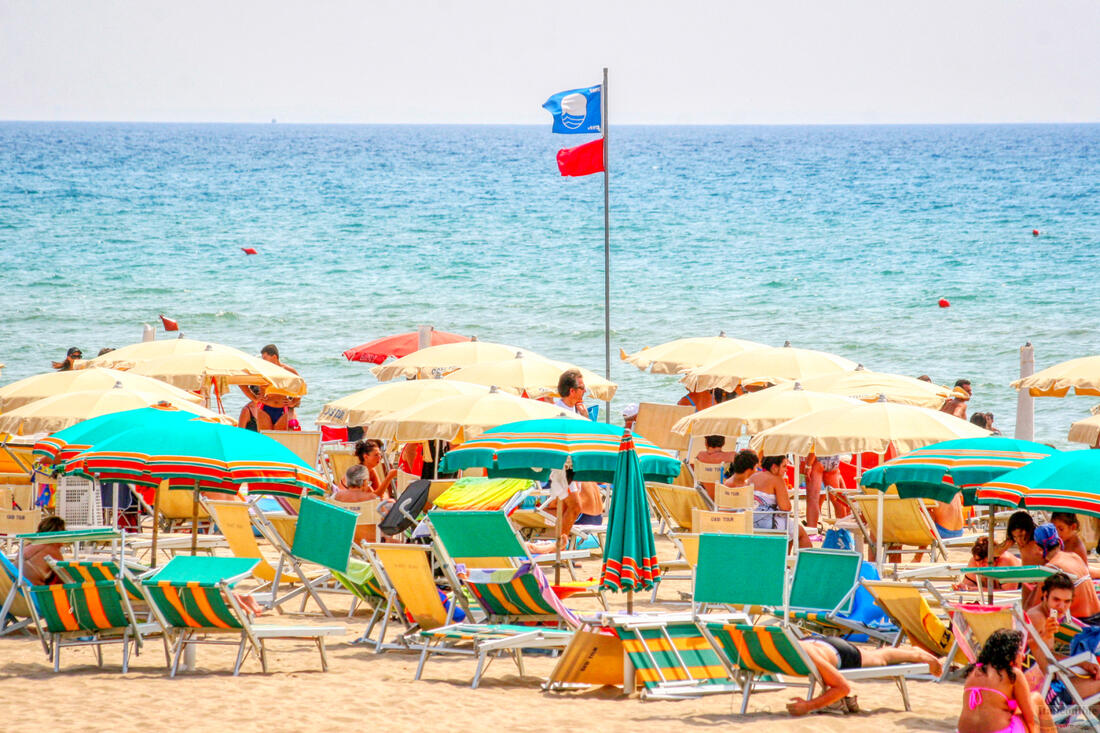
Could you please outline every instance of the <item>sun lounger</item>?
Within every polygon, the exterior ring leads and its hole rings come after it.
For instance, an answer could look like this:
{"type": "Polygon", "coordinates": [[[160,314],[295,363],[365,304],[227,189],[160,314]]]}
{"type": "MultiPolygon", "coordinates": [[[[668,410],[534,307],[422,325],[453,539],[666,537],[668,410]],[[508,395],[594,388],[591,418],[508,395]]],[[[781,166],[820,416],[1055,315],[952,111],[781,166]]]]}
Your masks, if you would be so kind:
{"type": "Polygon", "coordinates": [[[429,630],[448,625],[453,619],[453,608],[446,607],[435,582],[431,561],[431,546],[417,544],[374,543],[364,546],[373,570],[373,579],[383,603],[376,607],[376,613],[358,642],[371,642],[371,632],[377,623],[381,624],[377,637],[373,641],[377,652],[395,648],[410,649],[409,636],[422,629],[429,630]],[[390,620],[396,618],[405,624],[405,631],[399,644],[387,644],[386,633],[390,620]]]}
{"type": "MultiPolygon", "coordinates": [[[[784,626],[759,626],[739,624],[723,624],[709,623],[706,628],[711,637],[715,639],[728,663],[740,673],[742,698],[740,711],[742,715],[746,713],[750,696],[764,676],[774,679],[777,675],[805,679],[809,687],[806,699],[813,697],[816,685],[823,684],[820,674],[790,629],[784,626]]],[[[928,664],[900,664],[890,666],[840,670],[841,674],[848,680],[877,679],[893,679],[898,686],[906,712],[911,709],[906,680],[909,676],[929,673],[928,664]]]]}
{"type": "MultiPolygon", "coordinates": [[[[16,566],[4,555],[0,553],[0,599],[8,600],[8,607],[6,613],[0,617],[0,636],[18,632],[29,633],[34,623],[34,612],[32,608],[32,602],[15,586],[18,573],[16,566]]],[[[49,650],[43,640],[43,648],[49,655],[49,650]]]]}
{"type": "MultiPolygon", "coordinates": [[[[893,645],[898,646],[904,637],[912,644],[939,657],[945,657],[954,653],[954,659],[947,658],[946,667],[953,663],[966,664],[966,658],[954,643],[954,635],[945,620],[933,612],[927,600],[921,592],[922,588],[933,595],[938,595],[927,581],[921,584],[886,581],[865,581],[861,583],[873,596],[876,603],[901,630],[893,645]]],[[[942,608],[945,604],[942,598],[938,598],[942,608]]]]}
{"type": "Polygon", "coordinates": [[[885,558],[877,558],[882,563],[891,555],[900,552],[902,547],[929,548],[933,559],[937,556],[947,562],[947,552],[922,501],[918,499],[905,499],[891,495],[880,496],[845,492],[840,494],[851,509],[868,547],[874,547],[876,537],[881,536],[885,558]],[[878,518],[878,503],[882,499],[883,527],[880,533],[878,518]]]}
{"type": "Polygon", "coordinates": [[[528,479],[501,478],[495,479],[472,477],[457,479],[432,501],[433,509],[450,511],[463,510],[481,510],[485,511],[502,510],[508,513],[520,503],[529,491],[535,487],[535,482],[528,479]]]}
{"type": "Polygon", "coordinates": [[[176,675],[182,653],[187,646],[194,644],[238,644],[238,652],[233,674],[238,676],[242,664],[248,653],[254,651],[259,656],[264,673],[268,671],[266,642],[273,639],[312,640],[319,648],[323,672],[328,669],[324,643],[326,637],[344,635],[345,627],[341,625],[317,626],[301,626],[254,624],[240,606],[232,589],[237,582],[251,574],[255,560],[238,558],[177,556],[153,575],[143,580],[142,586],[149,603],[156,608],[166,626],[177,631],[170,677],[176,675]],[[237,636],[239,641],[222,641],[218,636],[237,636]]]}

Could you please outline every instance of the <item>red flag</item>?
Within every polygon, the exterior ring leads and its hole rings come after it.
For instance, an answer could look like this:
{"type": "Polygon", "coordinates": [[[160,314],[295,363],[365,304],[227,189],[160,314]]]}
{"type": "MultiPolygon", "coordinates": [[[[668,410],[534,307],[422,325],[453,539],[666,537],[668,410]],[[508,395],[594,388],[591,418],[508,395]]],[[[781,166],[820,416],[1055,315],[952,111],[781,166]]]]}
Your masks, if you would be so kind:
{"type": "Polygon", "coordinates": [[[178,322],[174,320],[168,318],[162,314],[159,316],[162,321],[165,332],[172,331],[178,331],[179,329],[178,322]]]}
{"type": "Polygon", "coordinates": [[[557,162],[561,176],[582,176],[604,171],[603,159],[604,155],[604,140],[600,138],[588,143],[572,148],[559,150],[557,154],[557,162]]]}

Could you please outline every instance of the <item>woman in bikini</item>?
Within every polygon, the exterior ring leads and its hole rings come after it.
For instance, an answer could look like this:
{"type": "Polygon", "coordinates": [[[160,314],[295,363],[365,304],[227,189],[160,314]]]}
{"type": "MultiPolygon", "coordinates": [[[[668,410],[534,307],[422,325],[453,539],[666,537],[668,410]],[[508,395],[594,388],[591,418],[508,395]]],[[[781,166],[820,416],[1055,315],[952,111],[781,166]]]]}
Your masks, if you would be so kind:
{"type": "Polygon", "coordinates": [[[1027,649],[1023,632],[1012,629],[999,629],[993,633],[982,647],[975,664],[969,669],[964,686],[964,705],[957,724],[957,733],[1028,733],[1056,731],[1048,709],[1039,695],[1030,691],[1023,670],[1027,649]]]}

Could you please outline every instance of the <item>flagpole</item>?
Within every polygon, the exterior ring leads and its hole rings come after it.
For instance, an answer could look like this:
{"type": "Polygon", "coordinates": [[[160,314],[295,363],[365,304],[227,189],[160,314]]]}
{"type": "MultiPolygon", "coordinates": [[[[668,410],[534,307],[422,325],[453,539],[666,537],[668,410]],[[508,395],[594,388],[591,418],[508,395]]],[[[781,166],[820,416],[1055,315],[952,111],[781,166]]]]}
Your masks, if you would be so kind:
{"type": "MultiPolygon", "coordinates": [[[[605,235],[604,240],[605,292],[605,377],[610,383],[611,379],[610,311],[610,265],[609,236],[609,184],[608,161],[608,69],[604,66],[601,93],[601,129],[603,141],[604,214],[604,223],[605,235]]],[[[610,423],[611,404],[609,399],[605,404],[605,423],[610,423]]]]}

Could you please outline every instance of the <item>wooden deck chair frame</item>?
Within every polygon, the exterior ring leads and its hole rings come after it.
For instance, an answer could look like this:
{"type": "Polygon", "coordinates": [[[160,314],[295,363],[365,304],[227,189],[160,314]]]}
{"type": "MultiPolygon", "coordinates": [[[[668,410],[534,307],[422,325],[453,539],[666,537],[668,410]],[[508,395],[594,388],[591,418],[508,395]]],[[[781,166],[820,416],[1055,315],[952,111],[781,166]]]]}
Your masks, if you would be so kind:
{"type": "MultiPolygon", "coordinates": [[[[269,672],[266,642],[271,639],[312,639],[319,650],[323,672],[328,670],[328,664],[324,641],[326,636],[343,635],[346,627],[333,625],[321,626],[297,626],[253,625],[231,589],[237,582],[251,575],[250,559],[178,556],[164,566],[150,571],[142,580],[142,587],[147,601],[159,616],[165,627],[177,630],[170,668],[170,677],[176,676],[183,653],[187,646],[195,644],[238,645],[238,650],[233,674],[237,677],[247,656],[254,651],[259,659],[264,673],[269,672]],[[174,625],[168,616],[169,609],[161,605],[154,593],[165,585],[158,581],[158,576],[171,572],[174,563],[187,562],[196,559],[224,564],[231,569],[215,582],[186,582],[179,584],[167,583],[177,592],[196,593],[202,590],[218,590],[223,608],[212,608],[207,595],[205,604],[196,604],[208,615],[222,615],[221,619],[206,625],[200,624],[189,615],[180,614],[184,618],[195,620],[195,624],[174,625]],[[239,635],[239,642],[206,638],[206,636],[239,635]],[[227,612],[231,617],[226,619],[222,612],[227,612]],[[204,638],[196,638],[200,632],[204,638]]],[[[194,612],[182,598],[178,607],[171,603],[171,612],[177,614],[182,607],[188,614],[194,612]]]]}
{"type": "MultiPolygon", "coordinates": [[[[788,625],[767,626],[716,624],[712,623],[705,627],[730,667],[737,670],[742,696],[740,715],[746,714],[752,692],[761,688],[760,678],[765,675],[782,675],[806,679],[805,683],[786,680],[780,683],[768,682],[768,688],[774,689],[776,684],[785,687],[807,687],[807,699],[813,698],[817,685],[824,685],[816,666],[799,644],[799,639],[788,625]],[[747,652],[748,659],[742,655],[747,652]]],[[[909,677],[928,674],[929,666],[921,662],[877,667],[838,670],[848,680],[877,679],[892,679],[898,686],[906,712],[911,711],[911,706],[906,681],[909,677]]]]}

